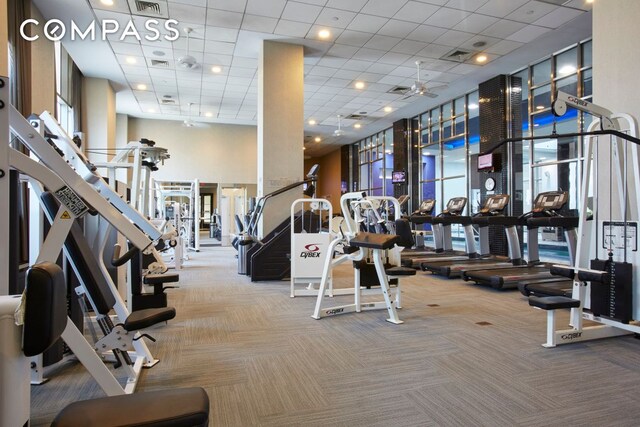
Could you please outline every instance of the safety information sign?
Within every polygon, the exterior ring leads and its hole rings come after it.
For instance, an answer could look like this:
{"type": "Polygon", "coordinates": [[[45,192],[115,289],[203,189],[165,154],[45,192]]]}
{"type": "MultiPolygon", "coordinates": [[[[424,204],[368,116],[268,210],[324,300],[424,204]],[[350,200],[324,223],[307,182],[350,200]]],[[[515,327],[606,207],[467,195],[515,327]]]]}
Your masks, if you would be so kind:
{"type": "Polygon", "coordinates": [[[79,217],[88,211],[88,207],[78,195],[72,190],[69,187],[65,186],[54,192],[56,197],[75,217],[79,217]]]}
{"type": "Polygon", "coordinates": [[[627,251],[637,251],[638,247],[637,240],[637,222],[626,222],[626,234],[625,231],[625,223],[621,221],[602,221],[602,247],[605,249],[611,248],[612,249],[622,250],[626,247],[627,251]]]}

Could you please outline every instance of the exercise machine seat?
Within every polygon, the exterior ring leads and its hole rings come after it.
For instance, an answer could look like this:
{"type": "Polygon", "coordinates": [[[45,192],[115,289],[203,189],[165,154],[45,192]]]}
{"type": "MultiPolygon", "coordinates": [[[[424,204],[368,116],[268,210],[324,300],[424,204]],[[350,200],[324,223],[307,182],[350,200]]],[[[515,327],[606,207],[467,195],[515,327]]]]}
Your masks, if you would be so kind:
{"type": "Polygon", "coordinates": [[[396,267],[387,268],[385,271],[388,276],[392,276],[396,277],[403,276],[412,276],[416,275],[416,269],[405,267],[398,266],[396,267]]]}
{"type": "Polygon", "coordinates": [[[400,236],[394,235],[363,232],[359,232],[355,237],[351,239],[349,243],[351,246],[375,249],[380,249],[384,250],[393,248],[396,243],[400,240],[400,236]]]}
{"type": "Polygon", "coordinates": [[[552,310],[568,308],[574,308],[579,307],[581,301],[570,298],[562,296],[549,296],[543,297],[529,296],[529,305],[535,307],[545,310],[552,310]]]}
{"type": "Polygon", "coordinates": [[[396,234],[401,238],[396,244],[405,248],[411,248],[415,243],[415,241],[410,222],[406,219],[399,219],[395,221],[395,230],[396,234]]]}
{"type": "Polygon", "coordinates": [[[63,409],[56,417],[52,423],[52,427],[123,427],[127,426],[172,427],[208,427],[209,411],[209,400],[205,390],[199,387],[189,388],[165,390],[131,394],[75,402],[63,409]]]}
{"type": "Polygon", "coordinates": [[[50,262],[42,262],[31,267],[27,274],[26,299],[27,303],[25,307],[23,341],[23,353],[29,357],[41,354],[57,341],[65,329],[67,322],[67,308],[65,276],[59,266],[50,262]]]}
{"type": "Polygon", "coordinates": [[[150,327],[161,322],[167,321],[175,318],[176,314],[175,308],[171,307],[164,308],[156,308],[144,309],[132,312],[125,320],[123,326],[126,331],[136,331],[150,327]]]}
{"type": "Polygon", "coordinates": [[[161,285],[165,283],[174,283],[179,281],[179,274],[171,273],[173,274],[149,274],[143,277],[143,282],[148,285],[161,285]]]}

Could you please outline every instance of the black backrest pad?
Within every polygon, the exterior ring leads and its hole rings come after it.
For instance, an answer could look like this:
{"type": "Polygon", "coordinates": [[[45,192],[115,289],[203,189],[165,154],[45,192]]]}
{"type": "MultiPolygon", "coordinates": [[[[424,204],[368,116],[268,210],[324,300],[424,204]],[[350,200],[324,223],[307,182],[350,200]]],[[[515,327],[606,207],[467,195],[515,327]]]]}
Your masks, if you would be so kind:
{"type": "MultiPolygon", "coordinates": [[[[109,284],[104,277],[102,273],[97,260],[91,248],[88,244],[78,223],[73,224],[70,233],[65,241],[65,247],[69,254],[70,258],[70,262],[74,265],[78,272],[80,281],[84,284],[86,290],[94,304],[97,312],[105,316],[115,304],[115,298],[112,293],[109,284]]],[[[42,196],[45,206],[52,218],[57,214],[59,203],[51,193],[45,192],[42,196]]]]}
{"type": "Polygon", "coordinates": [[[408,220],[403,218],[395,221],[395,226],[396,234],[400,237],[400,241],[395,244],[403,247],[408,248],[412,247],[415,243],[414,236],[411,229],[411,225],[408,220]]]}
{"type": "Polygon", "coordinates": [[[67,312],[66,289],[64,274],[59,266],[50,262],[44,262],[35,265],[28,271],[25,291],[26,295],[26,304],[24,320],[23,341],[23,351],[26,356],[35,356],[42,353],[57,341],[65,329],[67,322],[67,312]]]}

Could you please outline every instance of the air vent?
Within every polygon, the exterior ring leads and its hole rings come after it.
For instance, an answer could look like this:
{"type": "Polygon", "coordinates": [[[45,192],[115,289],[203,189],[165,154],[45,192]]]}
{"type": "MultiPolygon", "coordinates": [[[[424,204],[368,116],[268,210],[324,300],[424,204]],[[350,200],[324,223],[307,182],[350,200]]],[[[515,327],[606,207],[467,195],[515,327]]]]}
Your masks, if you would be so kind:
{"type": "Polygon", "coordinates": [[[133,15],[137,15],[157,18],[158,17],[165,18],[169,18],[168,14],[167,1],[165,0],[148,1],[142,0],[128,0],[129,7],[133,15]]]}
{"type": "Polygon", "coordinates": [[[153,13],[159,15],[161,14],[160,6],[159,3],[136,0],[135,3],[137,12],[146,13],[153,13]]]}
{"type": "Polygon", "coordinates": [[[358,114],[351,114],[347,116],[346,115],[345,119],[354,120],[360,120],[367,117],[366,115],[358,114]]]}
{"type": "Polygon", "coordinates": [[[176,104],[175,100],[171,99],[161,99],[161,104],[164,105],[174,105],[176,104]]]}
{"type": "Polygon", "coordinates": [[[151,59],[151,66],[155,67],[159,67],[168,68],[169,66],[169,61],[159,60],[151,59]]]}
{"type": "Polygon", "coordinates": [[[440,59],[450,61],[459,62],[461,63],[473,56],[474,52],[460,49],[454,49],[441,57],[440,59]]]}
{"type": "Polygon", "coordinates": [[[405,86],[396,86],[386,92],[388,93],[402,95],[406,93],[406,92],[410,90],[410,88],[405,86]]]}

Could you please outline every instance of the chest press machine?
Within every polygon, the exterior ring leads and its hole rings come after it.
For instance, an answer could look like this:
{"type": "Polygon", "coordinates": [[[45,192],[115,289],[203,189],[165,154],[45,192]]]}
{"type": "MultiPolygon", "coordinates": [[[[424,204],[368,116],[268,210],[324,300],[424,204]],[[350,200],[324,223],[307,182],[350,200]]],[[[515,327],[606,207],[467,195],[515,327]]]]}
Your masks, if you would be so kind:
{"type": "Polygon", "coordinates": [[[400,267],[400,246],[409,247],[414,243],[410,228],[407,223],[402,236],[395,233],[395,228],[388,234],[358,231],[361,224],[365,223],[371,214],[376,218],[373,222],[378,226],[383,227],[385,220],[379,216],[374,200],[384,200],[394,206],[395,226],[403,227],[399,202],[393,197],[363,197],[362,192],[347,193],[341,197],[341,206],[347,228],[346,234],[332,239],[327,250],[315,306],[312,318],[317,319],[347,313],[381,309],[386,309],[389,317],[385,320],[398,325],[404,322],[398,318],[397,309],[401,307],[401,298],[400,277],[417,274],[415,269],[400,267]],[[331,279],[331,272],[333,268],[347,261],[354,262],[354,303],[326,308],[321,307],[331,279]],[[379,288],[384,300],[379,302],[362,302],[361,275],[361,263],[367,258],[372,259],[379,284],[379,288]],[[395,301],[392,296],[389,283],[389,279],[397,279],[395,301]],[[338,246],[343,246],[345,253],[332,257],[338,246]],[[387,268],[383,258],[388,258],[395,267],[387,268]]]}
{"type": "MultiPolygon", "coordinates": [[[[5,78],[0,78],[0,159],[0,200],[9,201],[8,175],[11,169],[27,177],[35,192],[44,195],[45,185],[59,208],[51,217],[52,226],[40,249],[36,263],[55,262],[63,246],[76,273],[80,271],[78,256],[71,256],[69,242],[75,238],[73,231],[76,219],[90,212],[99,213],[107,227],[114,227],[136,246],[115,262],[125,262],[138,251],[153,255],[156,260],[149,268],[152,272],[163,273],[166,269],[154,245],[165,237],[137,211],[120,198],[95,171],[93,167],[51,116],[46,112],[38,119],[27,121],[8,102],[8,86],[5,78]],[[12,147],[9,139],[10,131],[30,150],[31,158],[12,147]]],[[[99,265],[89,270],[95,277],[103,277],[107,286],[102,288],[111,305],[102,309],[96,306],[96,294],[91,294],[88,276],[78,274],[82,287],[93,305],[105,336],[94,349],[71,320],[67,319],[60,336],[108,396],[133,393],[142,367],[151,367],[157,363],[147,346],[139,330],[175,317],[175,310],[171,308],[152,309],[131,315],[105,270],[99,265]],[[124,366],[128,373],[125,387],[120,384],[103,362],[102,351],[112,351],[117,363],[124,366]],[[114,326],[109,314],[112,308],[120,322],[114,326]]],[[[21,408],[28,407],[28,395],[20,394],[14,397],[13,384],[6,381],[6,369],[0,369],[2,390],[0,401],[0,425],[6,425],[4,417],[21,408]]],[[[0,283],[0,294],[8,294],[9,268],[3,268],[0,283]]],[[[0,218],[2,229],[7,230],[8,210],[0,218]]],[[[88,255],[80,249],[79,256],[88,255]]]]}

